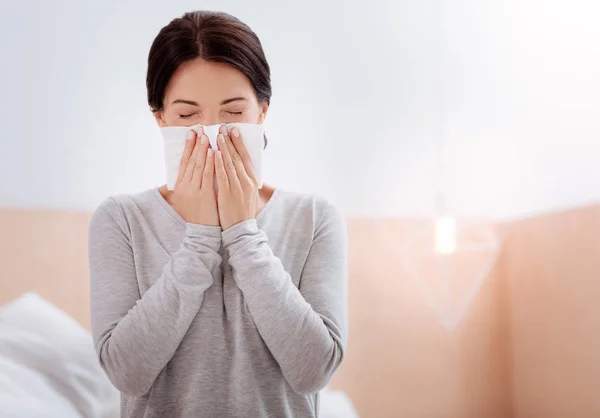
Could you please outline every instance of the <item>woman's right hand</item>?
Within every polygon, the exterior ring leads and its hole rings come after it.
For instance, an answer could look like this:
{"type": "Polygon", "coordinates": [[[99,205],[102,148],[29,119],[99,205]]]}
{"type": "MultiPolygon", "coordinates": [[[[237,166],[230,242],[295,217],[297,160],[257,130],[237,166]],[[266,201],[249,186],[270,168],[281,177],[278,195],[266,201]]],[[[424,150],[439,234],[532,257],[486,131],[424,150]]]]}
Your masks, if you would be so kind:
{"type": "Polygon", "coordinates": [[[199,133],[189,130],[184,152],[181,161],[177,180],[170,200],[173,207],[186,222],[210,226],[220,226],[217,205],[217,201],[213,183],[215,170],[214,158],[214,152],[210,147],[208,138],[200,127],[199,133]]]}

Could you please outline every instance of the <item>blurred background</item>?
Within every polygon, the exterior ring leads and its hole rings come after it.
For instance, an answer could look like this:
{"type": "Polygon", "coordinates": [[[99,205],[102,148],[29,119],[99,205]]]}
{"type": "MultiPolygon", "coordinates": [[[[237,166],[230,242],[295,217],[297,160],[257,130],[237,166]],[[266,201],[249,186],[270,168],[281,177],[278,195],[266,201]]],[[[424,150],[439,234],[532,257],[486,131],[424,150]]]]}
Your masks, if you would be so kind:
{"type": "Polygon", "coordinates": [[[324,195],[346,213],[350,240],[350,337],[347,355],[330,386],[340,407],[361,417],[452,418],[590,418],[600,416],[600,225],[600,4],[591,0],[531,0],[477,1],[473,0],[283,1],[0,1],[0,75],[4,100],[0,101],[0,257],[1,303],[8,303],[27,291],[34,291],[89,329],[86,228],[90,213],[107,195],[138,192],[165,183],[162,138],[146,102],[145,76],[148,50],[158,31],[172,19],[197,8],[227,11],[247,23],[260,38],[272,71],[273,95],[266,126],[269,143],[265,156],[264,181],[281,188],[324,195]]]}

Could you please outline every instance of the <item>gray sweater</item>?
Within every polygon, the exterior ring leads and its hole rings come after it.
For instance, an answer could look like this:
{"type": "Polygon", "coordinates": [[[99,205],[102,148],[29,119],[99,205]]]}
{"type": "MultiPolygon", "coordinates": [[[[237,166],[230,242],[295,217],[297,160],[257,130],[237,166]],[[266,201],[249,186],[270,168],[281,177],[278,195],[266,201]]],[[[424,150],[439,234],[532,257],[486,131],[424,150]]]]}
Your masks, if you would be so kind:
{"type": "Polygon", "coordinates": [[[318,417],[318,391],[325,386],[342,360],[347,338],[347,238],[344,220],[340,213],[322,198],[277,190],[255,219],[244,221],[224,231],[220,228],[187,223],[164,199],[156,188],[134,195],[122,195],[106,199],[93,214],[89,231],[89,260],[91,279],[91,322],[94,342],[100,363],[111,381],[121,392],[121,417],[318,417]]]}

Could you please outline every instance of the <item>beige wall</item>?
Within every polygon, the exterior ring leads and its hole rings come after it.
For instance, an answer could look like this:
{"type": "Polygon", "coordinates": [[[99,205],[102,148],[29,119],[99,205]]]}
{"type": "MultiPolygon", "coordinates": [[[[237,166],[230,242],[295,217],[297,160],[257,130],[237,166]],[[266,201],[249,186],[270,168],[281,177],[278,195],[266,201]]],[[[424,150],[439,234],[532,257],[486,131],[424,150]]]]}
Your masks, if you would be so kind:
{"type": "Polygon", "coordinates": [[[350,244],[350,343],[346,359],[334,379],[333,386],[347,391],[365,417],[524,418],[594,418],[600,416],[600,205],[501,225],[498,232],[504,237],[504,247],[495,268],[456,330],[449,333],[441,326],[399,264],[396,249],[415,222],[388,222],[349,219],[350,244]]]}
{"type": "Polygon", "coordinates": [[[509,319],[513,383],[512,394],[515,418],[600,418],[600,207],[590,207],[519,222],[509,226],[505,256],[503,277],[507,287],[509,305],[506,314],[509,319]]]}
{"type": "MultiPolygon", "coordinates": [[[[600,416],[600,302],[600,207],[590,207],[500,226],[506,244],[496,266],[456,330],[449,332],[443,328],[415,286],[398,263],[397,246],[416,223],[412,221],[377,221],[350,219],[348,223],[350,236],[350,342],[345,361],[331,384],[348,392],[363,417],[450,418],[590,418],[600,416]]],[[[24,291],[34,289],[89,327],[86,246],[88,213],[0,211],[0,304],[12,299],[24,291]]]]}
{"type": "Polygon", "coordinates": [[[24,292],[32,289],[59,306],[89,329],[89,284],[87,260],[87,227],[90,215],[86,213],[75,213],[51,211],[0,210],[0,305],[13,299],[24,292]]]}
{"type": "Polygon", "coordinates": [[[506,303],[502,281],[495,270],[483,286],[471,307],[455,331],[448,332],[425,302],[422,294],[399,264],[398,247],[409,231],[414,231],[416,222],[349,220],[350,260],[350,336],[346,359],[334,379],[332,386],[346,391],[363,417],[452,418],[505,418],[510,416],[509,371],[506,320],[506,303]]]}

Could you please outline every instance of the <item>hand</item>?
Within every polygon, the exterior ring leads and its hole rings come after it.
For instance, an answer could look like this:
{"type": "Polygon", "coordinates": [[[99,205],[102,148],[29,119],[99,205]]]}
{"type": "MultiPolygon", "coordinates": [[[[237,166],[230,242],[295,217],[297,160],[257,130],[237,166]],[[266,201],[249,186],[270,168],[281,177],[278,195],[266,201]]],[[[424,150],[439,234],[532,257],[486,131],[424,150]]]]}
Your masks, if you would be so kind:
{"type": "Polygon", "coordinates": [[[220,223],[224,230],[236,224],[255,217],[258,203],[258,186],[250,157],[237,128],[233,128],[229,136],[227,128],[223,125],[217,138],[218,149],[215,167],[218,188],[217,199],[220,223]]]}
{"type": "Polygon", "coordinates": [[[187,139],[171,201],[172,206],[182,217],[186,222],[210,226],[219,226],[219,218],[213,182],[215,166],[214,151],[210,149],[208,138],[201,129],[199,136],[193,131],[189,131],[187,139]]]}

